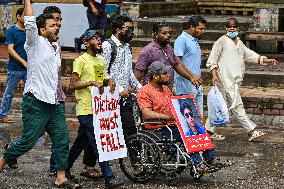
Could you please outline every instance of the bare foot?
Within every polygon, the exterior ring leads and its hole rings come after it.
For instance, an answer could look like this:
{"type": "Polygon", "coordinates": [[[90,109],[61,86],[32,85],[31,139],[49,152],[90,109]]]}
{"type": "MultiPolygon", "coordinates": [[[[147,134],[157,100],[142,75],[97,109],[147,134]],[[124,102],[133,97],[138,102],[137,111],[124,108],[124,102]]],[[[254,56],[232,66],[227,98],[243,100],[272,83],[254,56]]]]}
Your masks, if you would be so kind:
{"type": "Polygon", "coordinates": [[[6,161],[2,156],[0,159],[0,173],[2,171],[6,163],[6,161]]]}

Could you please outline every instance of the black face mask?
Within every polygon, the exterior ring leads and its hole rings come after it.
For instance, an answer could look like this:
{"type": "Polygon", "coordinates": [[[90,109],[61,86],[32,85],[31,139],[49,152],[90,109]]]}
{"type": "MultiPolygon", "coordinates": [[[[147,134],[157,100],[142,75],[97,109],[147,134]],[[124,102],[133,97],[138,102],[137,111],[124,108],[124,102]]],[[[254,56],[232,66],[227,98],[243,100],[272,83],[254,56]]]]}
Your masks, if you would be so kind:
{"type": "Polygon", "coordinates": [[[127,43],[131,41],[134,35],[133,30],[134,29],[128,29],[124,31],[125,32],[120,33],[119,37],[122,42],[127,43]]]}

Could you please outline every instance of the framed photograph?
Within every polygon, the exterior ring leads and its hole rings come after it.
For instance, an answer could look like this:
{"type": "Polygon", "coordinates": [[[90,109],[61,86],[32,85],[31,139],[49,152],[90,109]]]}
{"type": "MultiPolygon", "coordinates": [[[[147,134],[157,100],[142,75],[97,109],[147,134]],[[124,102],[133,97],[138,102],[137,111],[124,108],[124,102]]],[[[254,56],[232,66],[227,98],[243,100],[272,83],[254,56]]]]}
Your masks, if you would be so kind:
{"type": "Polygon", "coordinates": [[[204,126],[202,122],[202,118],[199,113],[196,101],[193,95],[184,95],[182,96],[172,96],[171,99],[171,103],[173,114],[175,117],[176,122],[183,141],[187,150],[188,153],[198,152],[203,150],[212,149],[214,148],[210,138],[208,134],[207,134],[204,126]]]}

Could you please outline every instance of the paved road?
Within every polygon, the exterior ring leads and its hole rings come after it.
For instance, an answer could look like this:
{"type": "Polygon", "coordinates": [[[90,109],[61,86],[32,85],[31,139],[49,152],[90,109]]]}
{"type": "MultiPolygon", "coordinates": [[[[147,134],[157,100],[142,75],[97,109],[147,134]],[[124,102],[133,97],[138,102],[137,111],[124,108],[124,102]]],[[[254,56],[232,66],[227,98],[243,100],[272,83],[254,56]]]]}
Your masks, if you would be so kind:
{"type": "MultiPolygon", "coordinates": [[[[181,174],[176,187],[170,187],[166,185],[163,176],[159,176],[154,180],[146,184],[135,184],[128,180],[121,172],[116,161],[112,162],[113,168],[117,176],[125,181],[125,186],[121,188],[167,189],[182,188],[190,189],[193,188],[203,189],[223,188],[229,189],[233,188],[240,189],[254,189],[263,188],[265,189],[284,188],[284,168],[283,164],[284,160],[284,133],[283,129],[267,131],[270,133],[252,144],[246,141],[246,137],[242,129],[230,128],[223,128],[218,131],[227,137],[225,141],[215,143],[217,149],[222,158],[234,160],[237,163],[231,167],[209,175],[202,177],[200,181],[194,181],[186,170],[181,174]]],[[[0,189],[23,188],[29,188],[33,189],[40,188],[50,188],[54,178],[48,176],[47,172],[50,152],[47,146],[45,149],[37,149],[33,150],[19,158],[19,168],[16,170],[5,168],[1,174],[0,189]]],[[[103,188],[104,184],[103,180],[92,180],[78,176],[82,168],[82,157],[79,158],[74,166],[73,172],[77,175],[81,182],[84,188],[90,189],[99,188],[103,188]]]]}

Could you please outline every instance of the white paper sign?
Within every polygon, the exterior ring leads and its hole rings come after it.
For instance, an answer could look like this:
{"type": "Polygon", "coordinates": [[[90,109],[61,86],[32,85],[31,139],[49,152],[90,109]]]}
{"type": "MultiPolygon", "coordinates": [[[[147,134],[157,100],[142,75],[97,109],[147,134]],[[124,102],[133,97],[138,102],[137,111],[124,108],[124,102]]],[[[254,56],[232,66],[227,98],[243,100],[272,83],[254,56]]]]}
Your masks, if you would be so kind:
{"type": "Polygon", "coordinates": [[[119,96],[119,87],[117,86],[115,91],[113,94],[109,92],[109,87],[104,87],[104,93],[100,96],[98,88],[92,87],[91,91],[92,95],[93,119],[94,132],[99,155],[99,162],[101,162],[121,158],[127,157],[127,149],[125,143],[122,127],[121,119],[120,115],[119,96]]]}

